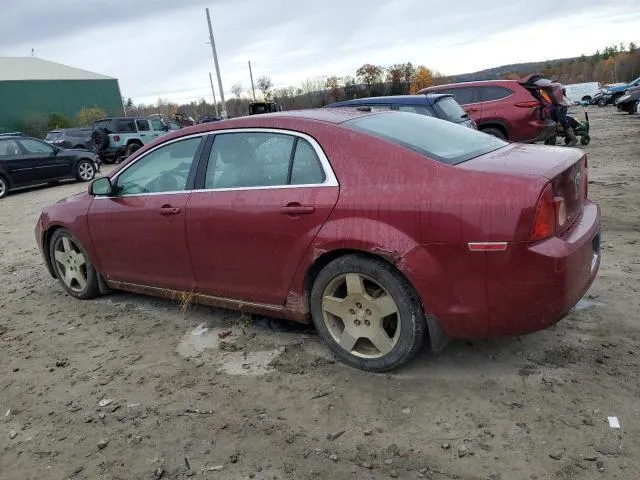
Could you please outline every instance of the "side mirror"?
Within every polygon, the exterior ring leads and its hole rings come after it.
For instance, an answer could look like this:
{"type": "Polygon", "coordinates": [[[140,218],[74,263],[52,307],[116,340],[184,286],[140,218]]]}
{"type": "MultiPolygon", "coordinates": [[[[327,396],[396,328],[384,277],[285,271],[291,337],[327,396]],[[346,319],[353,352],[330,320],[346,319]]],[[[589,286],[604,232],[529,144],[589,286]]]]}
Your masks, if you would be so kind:
{"type": "Polygon", "coordinates": [[[92,181],[89,186],[89,194],[96,196],[107,196],[113,194],[113,185],[108,177],[102,177],[92,181]]]}

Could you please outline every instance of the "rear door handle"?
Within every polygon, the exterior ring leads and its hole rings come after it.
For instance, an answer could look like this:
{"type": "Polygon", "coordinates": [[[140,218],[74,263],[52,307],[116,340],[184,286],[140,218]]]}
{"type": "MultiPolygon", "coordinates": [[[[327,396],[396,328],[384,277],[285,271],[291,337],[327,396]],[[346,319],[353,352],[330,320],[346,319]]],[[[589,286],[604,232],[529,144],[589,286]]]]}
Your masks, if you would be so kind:
{"type": "Polygon", "coordinates": [[[309,214],[314,213],[316,207],[310,206],[304,206],[298,203],[291,203],[286,206],[280,208],[280,212],[287,215],[294,215],[309,214]]]}
{"type": "Polygon", "coordinates": [[[169,205],[164,205],[159,209],[159,213],[164,216],[167,216],[179,214],[182,210],[178,207],[172,207],[169,205]]]}

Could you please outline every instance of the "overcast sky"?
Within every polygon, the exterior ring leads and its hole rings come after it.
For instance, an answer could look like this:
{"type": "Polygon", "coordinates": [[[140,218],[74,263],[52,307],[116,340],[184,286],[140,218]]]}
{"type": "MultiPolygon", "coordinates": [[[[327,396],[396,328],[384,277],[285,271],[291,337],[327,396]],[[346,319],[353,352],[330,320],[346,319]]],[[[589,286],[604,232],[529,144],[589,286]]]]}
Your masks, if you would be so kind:
{"type": "Polygon", "coordinates": [[[38,57],[119,78],[122,94],[138,103],[150,103],[161,97],[180,102],[206,98],[211,101],[208,71],[214,72],[204,7],[210,8],[224,88],[229,98],[232,84],[241,82],[246,92],[250,85],[247,61],[252,60],[254,79],[262,75],[269,75],[277,88],[295,85],[308,78],[323,75],[352,75],[363,62],[384,65],[409,61],[449,74],[464,73],[504,64],[589,54],[609,44],[640,42],[640,0],[465,0],[445,1],[423,0],[142,0],[4,0],[0,17],[0,56],[29,56],[33,47],[38,57]]]}

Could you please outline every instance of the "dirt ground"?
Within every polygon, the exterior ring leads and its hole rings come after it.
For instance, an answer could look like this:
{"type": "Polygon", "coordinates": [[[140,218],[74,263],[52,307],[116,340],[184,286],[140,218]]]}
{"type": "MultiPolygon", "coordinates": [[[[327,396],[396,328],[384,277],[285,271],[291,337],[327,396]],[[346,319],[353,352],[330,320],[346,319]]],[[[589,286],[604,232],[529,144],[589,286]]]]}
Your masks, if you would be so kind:
{"type": "Polygon", "coordinates": [[[78,183],[14,193],[0,202],[0,479],[181,479],[187,477],[214,479],[416,479],[640,479],[640,268],[640,118],[591,107],[592,143],[584,149],[589,153],[590,196],[602,206],[603,261],[597,281],[574,313],[550,329],[520,338],[452,343],[439,355],[425,351],[404,368],[386,375],[364,373],[336,363],[313,332],[269,319],[253,320],[232,312],[195,307],[183,312],[176,303],[121,292],[87,302],[71,299],[45,270],[34,240],[33,228],[42,207],[87,187],[78,183]],[[618,417],[620,429],[609,427],[609,416],[618,417]]]}

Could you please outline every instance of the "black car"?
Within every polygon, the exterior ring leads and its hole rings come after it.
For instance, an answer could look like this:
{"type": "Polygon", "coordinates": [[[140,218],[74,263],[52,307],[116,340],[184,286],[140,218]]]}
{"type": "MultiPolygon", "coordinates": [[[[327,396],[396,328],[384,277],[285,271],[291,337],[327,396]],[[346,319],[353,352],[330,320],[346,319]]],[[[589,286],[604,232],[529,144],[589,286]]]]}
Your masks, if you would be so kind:
{"type": "Polygon", "coordinates": [[[46,134],[45,141],[48,143],[62,148],[85,149],[89,149],[91,146],[91,136],[93,129],[91,128],[71,128],[67,129],[56,129],[46,134]]]}
{"type": "Polygon", "coordinates": [[[72,179],[87,182],[93,179],[99,169],[97,157],[94,153],[86,150],[73,149],[65,150],[37,139],[23,136],[0,136],[0,198],[6,196],[9,190],[22,187],[55,182],[59,180],[72,179]]]}

